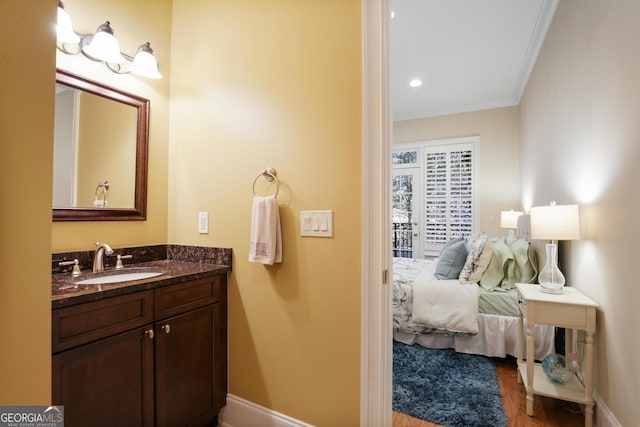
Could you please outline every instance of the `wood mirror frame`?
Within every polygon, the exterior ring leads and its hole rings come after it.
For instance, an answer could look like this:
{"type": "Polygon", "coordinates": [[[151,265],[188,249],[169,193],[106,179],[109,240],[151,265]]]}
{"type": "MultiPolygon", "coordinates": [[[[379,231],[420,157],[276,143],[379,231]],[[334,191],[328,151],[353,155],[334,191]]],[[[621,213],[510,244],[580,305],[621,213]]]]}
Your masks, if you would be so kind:
{"type": "Polygon", "coordinates": [[[53,207],[53,221],[119,221],[146,220],[147,196],[148,150],[150,100],[118,90],[57,68],[56,75],[56,82],[118,102],[135,107],[137,112],[135,187],[134,204],[133,208],[105,208],[71,207],[53,207]]]}

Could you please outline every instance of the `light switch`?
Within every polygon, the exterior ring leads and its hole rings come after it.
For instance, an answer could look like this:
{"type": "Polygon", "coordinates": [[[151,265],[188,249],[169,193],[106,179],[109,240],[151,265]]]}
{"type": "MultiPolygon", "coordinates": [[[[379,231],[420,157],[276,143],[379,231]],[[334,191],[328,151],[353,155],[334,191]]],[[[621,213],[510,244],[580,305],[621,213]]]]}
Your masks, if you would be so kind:
{"type": "Polygon", "coordinates": [[[302,217],[302,213],[301,216],[302,229],[306,231],[310,231],[311,229],[311,217],[309,216],[302,217]]]}
{"type": "Polygon", "coordinates": [[[301,226],[300,230],[301,236],[318,237],[333,237],[332,222],[332,210],[312,210],[310,211],[300,211],[300,220],[301,226]]]}

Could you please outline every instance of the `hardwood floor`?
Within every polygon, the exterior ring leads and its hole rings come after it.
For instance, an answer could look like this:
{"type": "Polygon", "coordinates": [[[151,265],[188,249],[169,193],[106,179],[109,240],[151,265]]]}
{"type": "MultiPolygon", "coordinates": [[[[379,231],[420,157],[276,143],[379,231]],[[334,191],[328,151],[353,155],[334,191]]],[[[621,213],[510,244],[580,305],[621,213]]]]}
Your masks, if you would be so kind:
{"type": "MultiPolygon", "coordinates": [[[[502,396],[503,404],[509,427],[551,427],[555,426],[568,427],[580,427],[584,425],[584,417],[579,411],[578,406],[572,403],[536,396],[534,402],[534,417],[529,417],[526,413],[526,394],[523,385],[517,382],[516,362],[514,358],[495,359],[497,373],[502,396]]],[[[393,427],[438,427],[438,425],[393,411],[392,422],[393,427]]]]}

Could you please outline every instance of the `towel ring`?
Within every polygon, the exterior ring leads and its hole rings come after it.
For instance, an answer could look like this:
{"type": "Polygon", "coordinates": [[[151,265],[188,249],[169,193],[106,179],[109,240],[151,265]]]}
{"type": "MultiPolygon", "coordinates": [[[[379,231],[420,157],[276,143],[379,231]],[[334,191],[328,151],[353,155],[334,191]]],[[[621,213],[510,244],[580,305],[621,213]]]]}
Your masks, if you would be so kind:
{"type": "Polygon", "coordinates": [[[254,196],[256,195],[255,189],[255,185],[257,181],[262,175],[267,181],[271,182],[275,180],[276,186],[276,191],[274,196],[277,196],[279,191],[279,182],[277,178],[277,173],[275,169],[268,167],[255,176],[252,188],[254,196]]]}

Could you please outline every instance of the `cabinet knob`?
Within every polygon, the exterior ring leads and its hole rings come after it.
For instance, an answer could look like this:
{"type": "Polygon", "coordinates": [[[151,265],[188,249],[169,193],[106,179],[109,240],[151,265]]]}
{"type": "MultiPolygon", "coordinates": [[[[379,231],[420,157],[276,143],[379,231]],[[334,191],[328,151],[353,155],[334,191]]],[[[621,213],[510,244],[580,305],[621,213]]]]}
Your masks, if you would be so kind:
{"type": "Polygon", "coordinates": [[[148,329],[150,330],[146,330],[145,333],[150,339],[153,339],[154,337],[154,333],[153,329],[148,329]]]}
{"type": "Polygon", "coordinates": [[[170,332],[170,325],[168,324],[161,326],[161,330],[162,330],[167,334],[171,333],[170,332]]]}

